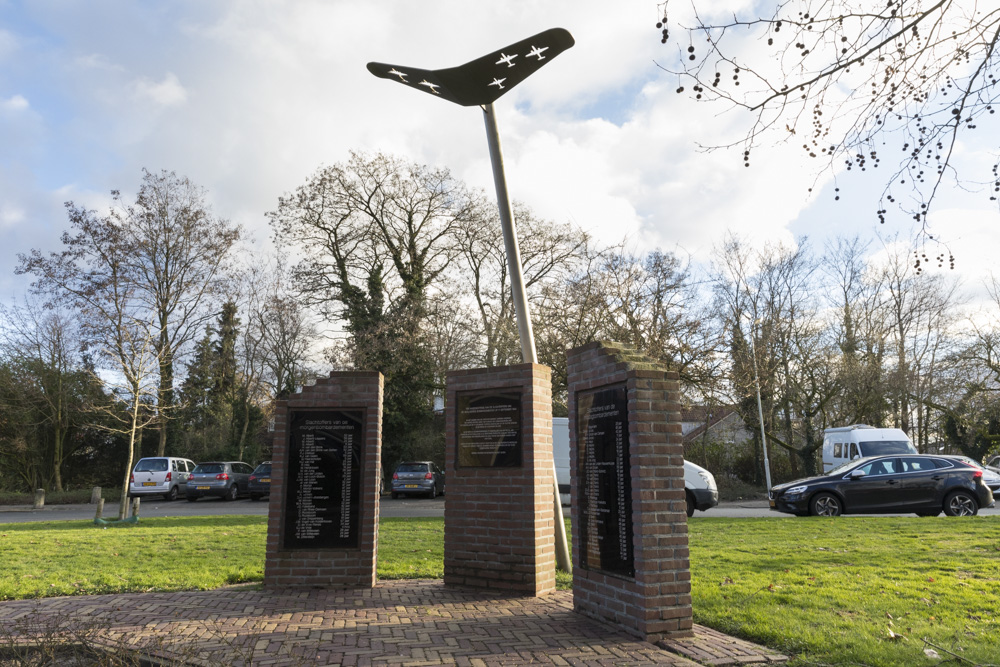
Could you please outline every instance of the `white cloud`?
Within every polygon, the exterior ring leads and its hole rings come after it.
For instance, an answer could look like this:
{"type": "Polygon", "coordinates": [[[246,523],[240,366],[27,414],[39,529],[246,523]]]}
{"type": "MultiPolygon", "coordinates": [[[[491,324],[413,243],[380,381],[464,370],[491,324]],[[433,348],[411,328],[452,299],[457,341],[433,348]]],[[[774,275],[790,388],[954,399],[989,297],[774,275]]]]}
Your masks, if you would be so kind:
{"type": "Polygon", "coordinates": [[[0,99],[0,109],[7,111],[17,112],[26,110],[30,107],[28,100],[20,94],[16,94],[7,99],[0,99]]]}
{"type": "Polygon", "coordinates": [[[167,74],[161,82],[155,82],[148,79],[142,78],[135,82],[135,92],[142,98],[148,99],[161,106],[174,106],[184,103],[188,97],[187,92],[180,82],[177,76],[171,72],[167,74]]]}
{"type": "MultiPolygon", "coordinates": [[[[494,192],[481,110],[452,105],[369,75],[364,65],[371,60],[430,68],[454,66],[551,27],[564,27],[574,35],[577,44],[496,103],[511,195],[552,220],[572,221],[610,243],[627,235],[643,248],[680,246],[704,260],[729,228],[756,242],[789,241],[828,208],[822,178],[811,196],[813,170],[791,145],[756,151],[750,169],[743,167],[739,151],[700,152],[695,143],[722,144],[742,139],[746,119],[738,114],[716,117],[716,110],[673,93],[677,83],[653,64],[667,55],[657,36],[655,3],[608,4],[605,0],[516,0],[486,4],[455,0],[395,3],[366,0],[235,0],[213,3],[138,3],[117,11],[103,5],[66,5],[63,12],[37,18],[53,39],[44,46],[0,30],[0,61],[5,53],[32,68],[4,67],[15,87],[0,91],[0,110],[11,112],[23,101],[33,118],[0,130],[3,157],[20,171],[19,187],[31,194],[16,201],[26,217],[4,227],[17,230],[18,251],[52,242],[53,234],[33,240],[30,226],[64,227],[65,215],[50,203],[70,199],[98,209],[112,188],[134,193],[142,168],[174,170],[206,188],[217,213],[245,224],[260,241],[271,236],[264,214],[321,165],[345,160],[349,150],[385,151],[426,164],[446,166],[472,186],[494,192]]],[[[970,239],[985,233],[993,218],[987,213],[982,227],[967,229],[970,239]]],[[[858,221],[857,207],[842,206],[838,215],[858,221]]],[[[11,275],[11,263],[3,260],[0,273],[11,275]]]]}
{"type": "Polygon", "coordinates": [[[10,228],[25,221],[27,216],[22,208],[0,202],[0,229],[5,229],[10,228]]]}

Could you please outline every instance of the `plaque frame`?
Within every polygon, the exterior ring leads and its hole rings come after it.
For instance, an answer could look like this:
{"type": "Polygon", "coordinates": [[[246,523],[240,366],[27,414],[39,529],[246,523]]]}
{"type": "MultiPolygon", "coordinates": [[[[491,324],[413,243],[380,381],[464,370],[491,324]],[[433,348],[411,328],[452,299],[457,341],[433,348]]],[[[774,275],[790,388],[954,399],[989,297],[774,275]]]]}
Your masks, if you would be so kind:
{"type": "Polygon", "coordinates": [[[578,482],[577,523],[579,527],[579,564],[583,569],[631,579],[636,576],[632,492],[628,392],[628,382],[619,382],[576,393],[576,470],[578,482]],[[600,427],[612,426],[611,432],[600,431],[588,442],[591,422],[603,422],[600,427]],[[598,397],[603,399],[597,406],[604,415],[599,414],[591,419],[598,397]],[[602,468],[611,468],[612,474],[601,472],[602,468]]]}
{"type": "Polygon", "coordinates": [[[523,404],[524,392],[517,388],[490,391],[469,390],[456,392],[455,405],[456,445],[454,465],[456,469],[465,468],[499,469],[524,468],[523,404]],[[501,437],[499,441],[495,441],[492,454],[484,450],[474,451],[473,443],[463,441],[463,431],[468,424],[468,409],[483,407],[481,402],[495,399],[503,404],[504,411],[510,412],[517,425],[513,428],[512,441],[510,433],[501,437]],[[484,463],[485,458],[492,455],[492,462],[484,463]],[[504,444],[509,445],[504,452],[504,444]]]}
{"type": "MultiPolygon", "coordinates": [[[[363,497],[366,459],[367,408],[345,406],[333,408],[293,408],[288,410],[288,417],[284,463],[285,478],[282,499],[283,533],[280,537],[282,551],[330,551],[355,550],[360,547],[365,514],[363,497]],[[331,496],[321,508],[340,515],[340,521],[335,524],[336,529],[342,529],[346,518],[348,529],[347,537],[336,535],[324,535],[313,538],[298,538],[295,533],[301,514],[297,506],[297,496],[302,490],[302,482],[298,478],[299,470],[292,467],[294,461],[300,454],[300,445],[295,438],[301,435],[299,421],[308,419],[342,422],[352,422],[351,434],[356,436],[351,444],[352,456],[351,497],[352,507],[345,512],[342,504],[333,498],[336,486],[328,490],[331,496]]],[[[344,492],[341,481],[340,490],[344,492]]]]}

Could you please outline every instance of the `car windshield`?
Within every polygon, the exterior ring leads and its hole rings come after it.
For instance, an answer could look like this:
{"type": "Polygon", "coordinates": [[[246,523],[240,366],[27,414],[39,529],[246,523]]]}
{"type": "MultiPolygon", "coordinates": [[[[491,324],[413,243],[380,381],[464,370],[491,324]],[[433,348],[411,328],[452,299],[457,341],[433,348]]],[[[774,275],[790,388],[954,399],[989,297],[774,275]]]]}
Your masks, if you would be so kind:
{"type": "Polygon", "coordinates": [[[221,473],[225,471],[225,465],[221,463],[207,463],[197,465],[193,472],[196,473],[221,473]]]}
{"type": "Polygon", "coordinates": [[[160,472],[167,471],[168,467],[168,463],[166,459],[143,459],[138,462],[135,468],[135,472],[160,472]]]}
{"type": "Polygon", "coordinates": [[[257,474],[270,474],[271,470],[271,464],[261,464],[253,471],[257,474]]]}
{"type": "Polygon", "coordinates": [[[427,472],[427,464],[422,464],[410,463],[408,464],[400,464],[397,469],[397,472],[427,472]]]}
{"type": "Polygon", "coordinates": [[[871,441],[859,443],[861,450],[863,456],[878,456],[883,455],[913,453],[912,445],[907,441],[871,441]]]}

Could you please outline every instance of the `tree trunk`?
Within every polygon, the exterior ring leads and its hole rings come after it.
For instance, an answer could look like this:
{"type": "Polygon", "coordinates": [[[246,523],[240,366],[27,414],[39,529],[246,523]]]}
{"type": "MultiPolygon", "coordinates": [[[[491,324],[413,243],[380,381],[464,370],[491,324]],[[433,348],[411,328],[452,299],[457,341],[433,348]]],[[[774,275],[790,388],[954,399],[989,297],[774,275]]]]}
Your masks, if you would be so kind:
{"type": "Polygon", "coordinates": [[[168,432],[170,416],[170,411],[173,406],[174,398],[172,353],[168,347],[164,347],[162,352],[159,367],[160,375],[158,420],[159,436],[157,451],[157,456],[165,456],[168,440],[168,432]]]}

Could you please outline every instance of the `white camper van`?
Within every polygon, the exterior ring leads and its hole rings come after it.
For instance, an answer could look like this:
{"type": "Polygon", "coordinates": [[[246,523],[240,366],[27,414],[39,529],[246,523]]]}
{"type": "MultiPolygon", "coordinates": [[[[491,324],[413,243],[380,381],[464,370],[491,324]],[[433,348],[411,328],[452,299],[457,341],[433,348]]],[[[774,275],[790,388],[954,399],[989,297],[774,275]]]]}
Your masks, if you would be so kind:
{"type": "Polygon", "coordinates": [[[823,472],[825,473],[842,464],[861,457],[891,454],[915,454],[918,452],[908,437],[902,430],[894,428],[876,428],[862,423],[849,426],[826,429],[823,444],[823,472]]]}
{"type": "MultiPolygon", "coordinates": [[[[707,470],[685,460],[684,465],[684,474],[688,516],[692,515],[695,509],[705,511],[718,504],[718,491],[714,476],[707,470]]],[[[568,506],[570,502],[570,463],[568,418],[552,418],[553,453],[557,482],[559,488],[562,504],[568,506]]]]}

